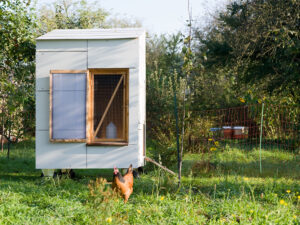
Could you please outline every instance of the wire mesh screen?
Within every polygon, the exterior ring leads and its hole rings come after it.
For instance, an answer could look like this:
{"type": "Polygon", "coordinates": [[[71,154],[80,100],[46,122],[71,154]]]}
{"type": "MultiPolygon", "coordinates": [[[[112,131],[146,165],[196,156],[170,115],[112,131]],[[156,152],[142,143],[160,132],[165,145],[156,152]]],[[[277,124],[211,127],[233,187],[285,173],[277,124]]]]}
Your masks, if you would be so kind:
{"type": "MultiPolygon", "coordinates": [[[[262,109],[262,104],[255,104],[253,105],[231,108],[200,111],[193,111],[191,115],[193,119],[190,121],[197,121],[191,125],[187,143],[189,150],[195,152],[213,150],[216,148],[228,146],[233,147],[237,147],[243,149],[249,149],[258,148],[260,143],[260,133],[262,109]]],[[[293,108],[284,106],[265,104],[264,111],[264,115],[262,125],[262,148],[269,149],[297,150],[300,146],[300,117],[299,108],[295,107],[293,108]]]]}
{"type": "MultiPolygon", "coordinates": [[[[100,128],[96,135],[96,138],[105,139],[120,139],[124,138],[124,86],[122,81],[116,93],[104,119],[100,128]]],[[[94,131],[96,130],[99,123],[102,117],[117,86],[117,85],[121,78],[121,75],[99,75],[95,74],[94,79],[94,131]]]]}

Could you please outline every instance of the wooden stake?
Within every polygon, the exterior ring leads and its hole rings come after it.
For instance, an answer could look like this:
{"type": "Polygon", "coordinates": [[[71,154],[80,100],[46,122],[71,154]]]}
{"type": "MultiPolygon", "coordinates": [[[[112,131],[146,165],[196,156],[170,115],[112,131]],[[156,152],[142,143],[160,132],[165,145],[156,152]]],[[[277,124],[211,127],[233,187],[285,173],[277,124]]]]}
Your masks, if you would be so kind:
{"type": "Polygon", "coordinates": [[[171,174],[175,176],[176,176],[178,175],[174,172],[170,170],[166,167],[160,164],[152,159],[148,157],[145,157],[145,160],[154,164],[166,171],[171,174]]]}

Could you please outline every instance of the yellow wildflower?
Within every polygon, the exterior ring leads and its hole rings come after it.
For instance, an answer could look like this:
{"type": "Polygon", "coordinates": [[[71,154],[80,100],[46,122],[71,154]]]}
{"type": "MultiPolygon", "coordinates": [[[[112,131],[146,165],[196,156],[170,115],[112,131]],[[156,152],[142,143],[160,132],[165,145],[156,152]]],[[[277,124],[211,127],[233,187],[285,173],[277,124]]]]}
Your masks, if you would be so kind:
{"type": "Polygon", "coordinates": [[[285,205],[285,201],[284,200],[280,200],[280,204],[283,205],[285,205]]]}
{"type": "Polygon", "coordinates": [[[215,145],[218,146],[219,146],[219,142],[217,141],[215,141],[215,145]]]}
{"type": "Polygon", "coordinates": [[[298,197],[298,200],[300,200],[300,194],[298,197]]]}
{"type": "Polygon", "coordinates": [[[296,219],[298,217],[295,215],[293,215],[293,218],[296,219]]]}
{"type": "Polygon", "coordinates": [[[247,177],[242,178],[245,180],[243,181],[249,181],[249,178],[247,177]]]}
{"type": "Polygon", "coordinates": [[[241,98],[239,98],[240,102],[245,103],[245,99],[241,98]]]}
{"type": "Polygon", "coordinates": [[[288,190],[285,192],[289,193],[292,191],[288,190]]]}
{"type": "Polygon", "coordinates": [[[251,210],[250,209],[250,213],[253,213],[255,211],[251,210]]]}
{"type": "Polygon", "coordinates": [[[109,218],[106,218],[106,222],[111,223],[112,222],[112,218],[111,217],[107,217],[109,218]]]}
{"type": "Polygon", "coordinates": [[[160,199],[162,202],[164,200],[164,196],[163,195],[160,199]]]}
{"type": "Polygon", "coordinates": [[[209,138],[208,141],[213,141],[213,139],[211,138],[209,138]]]}
{"type": "Polygon", "coordinates": [[[214,151],[218,149],[214,147],[212,147],[211,146],[210,151],[214,151]]]}
{"type": "Polygon", "coordinates": [[[135,210],[137,211],[137,213],[141,214],[141,210],[137,210],[139,209],[135,210]]]}

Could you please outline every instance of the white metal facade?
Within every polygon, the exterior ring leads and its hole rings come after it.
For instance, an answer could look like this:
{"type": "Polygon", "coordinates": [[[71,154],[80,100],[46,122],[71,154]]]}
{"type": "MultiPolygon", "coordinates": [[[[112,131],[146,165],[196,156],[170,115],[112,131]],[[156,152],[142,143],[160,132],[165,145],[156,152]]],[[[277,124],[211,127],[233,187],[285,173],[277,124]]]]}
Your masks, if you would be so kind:
{"type": "Polygon", "coordinates": [[[56,30],[37,38],[36,61],[36,168],[40,169],[79,168],[112,168],[116,166],[120,168],[127,168],[131,163],[135,168],[144,165],[144,155],[143,157],[144,140],[143,127],[145,123],[146,108],[145,101],[146,96],[145,71],[145,32],[140,29],[89,29],[87,30],[56,30]],[[87,70],[90,68],[129,68],[129,142],[128,146],[88,146],[84,143],[53,143],[49,141],[49,78],[50,70],[87,70]]]}

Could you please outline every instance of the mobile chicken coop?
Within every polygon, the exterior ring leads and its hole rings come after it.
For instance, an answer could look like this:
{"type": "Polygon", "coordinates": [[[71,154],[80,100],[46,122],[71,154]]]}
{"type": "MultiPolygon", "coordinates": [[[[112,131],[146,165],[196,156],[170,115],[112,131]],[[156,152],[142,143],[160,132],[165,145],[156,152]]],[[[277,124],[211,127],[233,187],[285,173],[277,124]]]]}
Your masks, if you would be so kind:
{"type": "Polygon", "coordinates": [[[136,168],[144,165],[145,145],[145,31],[140,29],[73,29],[71,30],[55,30],[37,38],[36,61],[36,169],[43,169],[107,168],[112,168],[116,165],[120,168],[126,168],[131,164],[136,168]]]}

